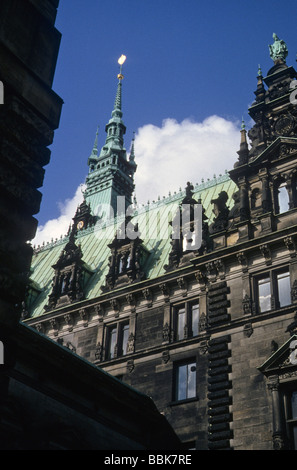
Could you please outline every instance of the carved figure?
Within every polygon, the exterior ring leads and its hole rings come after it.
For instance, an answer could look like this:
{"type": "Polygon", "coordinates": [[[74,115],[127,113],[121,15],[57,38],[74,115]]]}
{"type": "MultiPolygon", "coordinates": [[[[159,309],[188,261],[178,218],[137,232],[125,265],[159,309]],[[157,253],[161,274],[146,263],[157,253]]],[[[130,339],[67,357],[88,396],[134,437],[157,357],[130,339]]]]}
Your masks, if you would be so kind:
{"type": "Polygon", "coordinates": [[[211,203],[214,204],[213,212],[215,215],[214,221],[212,225],[210,227],[210,233],[214,233],[225,229],[228,223],[229,210],[226,204],[226,203],[228,199],[228,195],[225,191],[221,191],[219,195],[216,199],[211,200],[211,203]]]}

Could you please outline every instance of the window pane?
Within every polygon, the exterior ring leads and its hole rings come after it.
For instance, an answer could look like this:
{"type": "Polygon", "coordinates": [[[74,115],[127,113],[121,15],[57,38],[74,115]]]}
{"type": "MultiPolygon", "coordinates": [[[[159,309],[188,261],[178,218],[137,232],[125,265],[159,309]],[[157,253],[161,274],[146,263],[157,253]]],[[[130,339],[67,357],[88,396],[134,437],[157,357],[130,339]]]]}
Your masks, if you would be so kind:
{"type": "Polygon", "coordinates": [[[187,398],[191,398],[196,396],[196,364],[194,363],[188,365],[188,371],[187,394],[187,398]]]}
{"type": "Polygon", "coordinates": [[[181,400],[189,398],[192,398],[196,396],[196,363],[190,363],[183,365],[179,366],[177,372],[177,400],[181,400]]]}
{"type": "Polygon", "coordinates": [[[191,311],[192,329],[192,334],[193,336],[197,336],[199,331],[199,303],[195,304],[192,304],[191,307],[191,311]]]}
{"type": "Polygon", "coordinates": [[[265,312],[269,310],[271,310],[271,291],[270,278],[268,277],[269,278],[262,279],[258,281],[258,292],[259,308],[260,312],[265,312]]]}
{"type": "Polygon", "coordinates": [[[186,319],[185,313],[185,309],[184,307],[177,310],[177,338],[175,339],[179,340],[184,338],[185,321],[186,319]]]}
{"type": "Polygon", "coordinates": [[[278,297],[280,305],[280,307],[291,304],[291,299],[290,276],[289,272],[283,272],[285,273],[277,274],[277,279],[278,297]]]}
{"type": "Polygon", "coordinates": [[[122,333],[122,353],[123,355],[127,354],[127,350],[129,334],[129,324],[127,324],[123,326],[122,333]]]}
{"type": "Polygon", "coordinates": [[[182,400],[187,398],[187,365],[182,365],[184,366],[179,366],[178,370],[177,381],[177,398],[178,400],[182,400]]]}
{"type": "Polygon", "coordinates": [[[279,186],[278,191],[279,191],[278,196],[279,208],[279,212],[280,214],[289,210],[289,200],[287,188],[285,183],[283,183],[279,186]]]}
{"type": "Polygon", "coordinates": [[[293,445],[293,449],[296,450],[297,450],[297,426],[294,426],[293,429],[293,441],[294,441],[293,445]]]}
{"type": "Polygon", "coordinates": [[[109,337],[109,358],[114,358],[115,356],[115,351],[117,335],[117,328],[115,327],[111,329],[110,328],[109,337]]]}
{"type": "Polygon", "coordinates": [[[297,391],[294,391],[292,394],[291,400],[292,418],[293,419],[297,419],[297,391]]]}

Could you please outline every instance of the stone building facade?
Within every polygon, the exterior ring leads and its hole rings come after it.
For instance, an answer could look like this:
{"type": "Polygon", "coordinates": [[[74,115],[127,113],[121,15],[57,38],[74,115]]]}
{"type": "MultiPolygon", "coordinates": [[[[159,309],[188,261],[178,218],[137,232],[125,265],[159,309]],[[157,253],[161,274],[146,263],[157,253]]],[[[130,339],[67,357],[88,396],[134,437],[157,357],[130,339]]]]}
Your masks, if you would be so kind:
{"type": "Polygon", "coordinates": [[[59,122],[62,100],[52,89],[52,84],[61,35],[54,26],[59,0],[5,0],[0,3],[0,209],[1,218],[0,239],[0,450],[89,450],[134,449],[180,448],[180,442],[165,417],[161,415],[150,398],[133,389],[82,358],[21,322],[20,318],[25,306],[25,295],[28,282],[33,251],[28,241],[35,236],[37,221],[34,216],[38,213],[41,199],[40,188],[43,182],[45,167],[50,161],[50,145],[59,122]]]}
{"type": "Polygon", "coordinates": [[[23,313],[23,321],[152,399],[161,413],[167,418],[186,449],[214,450],[219,449],[251,450],[296,449],[297,445],[297,178],[297,141],[296,70],[286,64],[287,45],[275,35],[270,51],[273,65],[265,77],[258,71],[255,100],[248,111],[255,125],[247,132],[243,124],[240,134],[240,146],[233,168],[226,174],[197,186],[188,183],[185,190],[141,208],[132,202],[133,176],[136,169],[133,141],[129,158],[124,147],[121,99],[123,75],[120,76],[112,116],[106,127],[107,136],[105,144],[99,154],[97,137],[88,163],[89,167],[84,201],[75,214],[68,235],[47,245],[36,247],[32,265],[31,280],[23,313]],[[124,196],[123,208],[129,212],[125,218],[116,205],[118,195],[124,196]],[[106,203],[118,217],[113,219],[103,211],[106,203]],[[154,237],[145,224],[149,218],[155,231],[154,237]],[[200,207],[199,225],[195,225],[195,210],[200,207]],[[176,222],[184,216],[187,222],[182,227],[176,222]],[[172,236],[159,237],[161,229],[172,236]]]}

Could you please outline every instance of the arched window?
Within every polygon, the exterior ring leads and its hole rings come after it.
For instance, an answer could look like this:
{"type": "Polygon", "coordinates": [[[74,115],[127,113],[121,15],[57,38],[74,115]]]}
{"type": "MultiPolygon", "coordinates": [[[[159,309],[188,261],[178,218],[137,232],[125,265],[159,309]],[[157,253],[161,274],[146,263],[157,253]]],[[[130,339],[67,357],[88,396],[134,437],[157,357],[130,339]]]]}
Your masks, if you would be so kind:
{"type": "Polygon", "coordinates": [[[287,186],[285,181],[283,181],[279,184],[277,193],[278,211],[279,214],[283,213],[289,210],[289,195],[287,190],[287,186]]]}

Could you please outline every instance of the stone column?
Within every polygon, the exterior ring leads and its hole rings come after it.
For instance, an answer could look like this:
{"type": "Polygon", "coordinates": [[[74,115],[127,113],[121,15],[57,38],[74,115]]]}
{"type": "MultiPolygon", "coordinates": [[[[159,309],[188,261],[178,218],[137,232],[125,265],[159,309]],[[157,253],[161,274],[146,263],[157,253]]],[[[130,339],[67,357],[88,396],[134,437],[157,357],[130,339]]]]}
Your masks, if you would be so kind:
{"type": "Polygon", "coordinates": [[[273,446],[274,450],[280,450],[284,449],[284,442],[282,425],[281,412],[280,402],[279,385],[279,377],[275,375],[270,377],[269,376],[268,387],[271,392],[272,396],[272,402],[273,424],[273,435],[272,433],[273,441],[273,446]]]}

